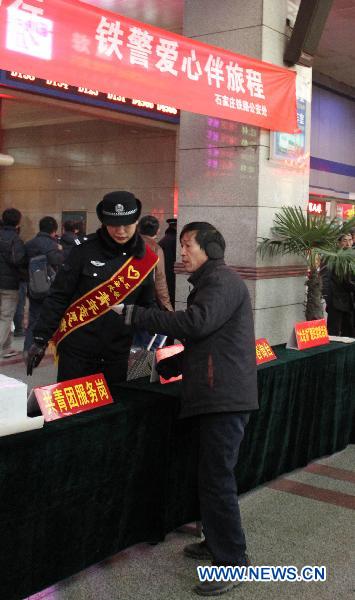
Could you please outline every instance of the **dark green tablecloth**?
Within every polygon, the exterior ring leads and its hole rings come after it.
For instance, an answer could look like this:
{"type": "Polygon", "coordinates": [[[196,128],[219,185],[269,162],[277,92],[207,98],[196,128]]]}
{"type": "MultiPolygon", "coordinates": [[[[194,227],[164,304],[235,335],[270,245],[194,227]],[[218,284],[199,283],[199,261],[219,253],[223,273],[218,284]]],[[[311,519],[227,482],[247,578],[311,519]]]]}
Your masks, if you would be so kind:
{"type": "MultiPolygon", "coordinates": [[[[236,473],[239,491],[245,492],[284,473],[304,466],[312,460],[342,449],[350,442],[355,442],[354,412],[355,408],[355,344],[330,343],[331,344],[303,351],[287,350],[284,345],[273,347],[277,360],[258,366],[258,382],[260,410],[252,414],[240,451],[236,473]]],[[[178,398],[180,394],[180,383],[162,385],[149,383],[143,379],[122,385],[132,398],[147,393],[170,396],[178,398]]]]}
{"type": "MultiPolygon", "coordinates": [[[[177,420],[180,384],[160,385],[141,380],[122,385],[116,390],[117,404],[44,425],[44,429],[0,438],[0,598],[6,600],[23,598],[137,542],[161,540],[172,528],[199,518],[196,482],[197,448],[197,419],[177,420]]],[[[242,445],[236,472],[240,491],[245,491],[282,473],[304,465],[312,459],[344,448],[355,437],[352,427],[355,393],[355,345],[332,345],[302,352],[289,351],[276,346],[277,361],[258,367],[260,410],[253,414],[242,445]]]]}
{"type": "Polygon", "coordinates": [[[177,422],[176,415],[178,402],[174,398],[167,402],[165,398],[147,394],[144,398],[126,400],[122,390],[119,403],[76,416],[45,424],[44,429],[15,435],[0,439],[0,599],[7,600],[23,598],[119,551],[138,542],[154,542],[162,540],[167,532],[198,517],[198,502],[196,482],[196,467],[186,451],[191,440],[196,439],[192,424],[177,422]]]}

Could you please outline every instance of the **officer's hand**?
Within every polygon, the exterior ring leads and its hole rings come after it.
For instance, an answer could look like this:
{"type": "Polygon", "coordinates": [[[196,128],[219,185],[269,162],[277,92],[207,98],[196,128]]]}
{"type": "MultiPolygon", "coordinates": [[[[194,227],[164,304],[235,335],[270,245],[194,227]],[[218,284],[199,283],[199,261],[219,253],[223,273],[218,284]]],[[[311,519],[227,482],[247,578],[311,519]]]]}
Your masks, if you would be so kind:
{"type": "Polygon", "coordinates": [[[174,355],[170,357],[160,360],[157,364],[156,369],[159,375],[166,379],[177,376],[181,374],[182,366],[182,352],[174,355]]]}
{"type": "Polygon", "coordinates": [[[40,363],[45,353],[46,348],[48,344],[42,340],[37,340],[32,344],[28,352],[27,363],[27,376],[32,375],[33,369],[37,367],[40,363]]]}

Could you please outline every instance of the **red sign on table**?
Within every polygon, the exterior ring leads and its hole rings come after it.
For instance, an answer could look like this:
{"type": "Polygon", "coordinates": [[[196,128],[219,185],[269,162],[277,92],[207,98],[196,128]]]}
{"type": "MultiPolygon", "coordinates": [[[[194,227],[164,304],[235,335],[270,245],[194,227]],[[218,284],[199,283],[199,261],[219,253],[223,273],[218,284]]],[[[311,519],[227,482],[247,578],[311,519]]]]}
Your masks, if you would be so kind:
{"type": "Polygon", "coordinates": [[[110,392],[105,379],[102,373],[98,373],[90,376],[70,380],[51,385],[35,388],[32,392],[35,396],[45,421],[51,421],[76,414],[85,411],[91,410],[113,402],[110,392]]]}
{"type": "Polygon", "coordinates": [[[289,342],[286,347],[288,348],[301,350],[326,344],[329,344],[329,336],[325,319],[321,319],[317,320],[296,323],[289,342]]]}
{"type": "Polygon", "coordinates": [[[172,33],[75,0],[1,0],[0,5],[0,69],[25,73],[61,84],[80,86],[89,93],[106,92],[177,107],[184,110],[250,124],[263,128],[293,133],[298,130],[296,113],[295,72],[288,69],[238,54],[172,33]]]}
{"type": "Polygon", "coordinates": [[[256,363],[257,365],[277,359],[277,358],[271,347],[266,339],[267,338],[260,338],[255,341],[256,347],[256,363]]]}

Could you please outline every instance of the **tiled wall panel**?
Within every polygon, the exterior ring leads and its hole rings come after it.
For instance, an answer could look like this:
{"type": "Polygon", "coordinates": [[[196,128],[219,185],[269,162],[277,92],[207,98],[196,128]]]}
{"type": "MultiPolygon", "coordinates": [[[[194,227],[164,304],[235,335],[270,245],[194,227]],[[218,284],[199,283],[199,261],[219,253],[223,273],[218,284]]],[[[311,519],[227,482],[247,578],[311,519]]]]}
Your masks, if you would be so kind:
{"type": "Polygon", "coordinates": [[[88,231],[94,231],[98,225],[95,208],[104,193],[117,189],[124,189],[134,192],[142,200],[145,214],[153,213],[161,220],[163,234],[166,218],[173,216],[173,202],[175,179],[176,136],[174,131],[128,125],[106,121],[91,120],[79,122],[7,129],[2,132],[2,152],[10,154],[16,159],[13,167],[0,167],[0,210],[10,206],[17,207],[23,213],[22,234],[25,240],[32,237],[38,229],[38,220],[45,215],[53,215],[60,223],[62,210],[87,210],[88,231]]]}

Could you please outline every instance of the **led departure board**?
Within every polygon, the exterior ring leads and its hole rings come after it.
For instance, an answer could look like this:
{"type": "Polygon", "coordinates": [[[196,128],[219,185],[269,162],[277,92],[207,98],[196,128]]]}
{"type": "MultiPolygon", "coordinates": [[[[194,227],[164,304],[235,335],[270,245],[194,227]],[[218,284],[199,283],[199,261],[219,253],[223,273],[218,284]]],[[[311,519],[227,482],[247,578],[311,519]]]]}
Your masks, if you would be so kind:
{"type": "Polygon", "coordinates": [[[55,98],[106,109],[175,124],[179,124],[179,109],[162,104],[158,104],[137,99],[133,99],[112,93],[105,93],[98,90],[84,87],[76,87],[63,82],[42,79],[31,75],[15,71],[10,71],[0,70],[0,85],[35,93],[55,98]]]}

